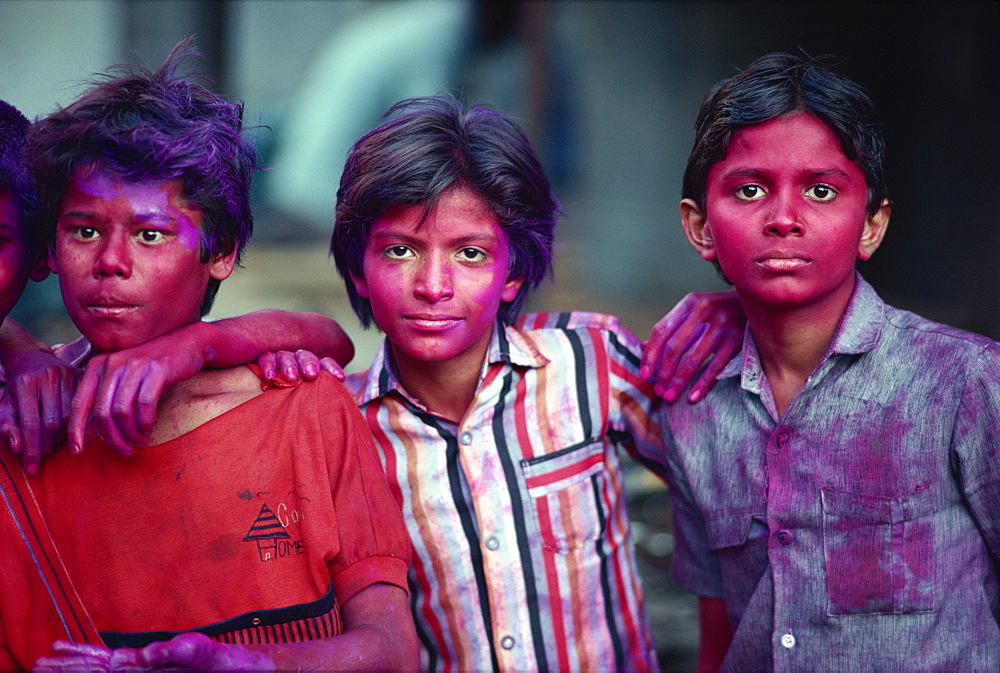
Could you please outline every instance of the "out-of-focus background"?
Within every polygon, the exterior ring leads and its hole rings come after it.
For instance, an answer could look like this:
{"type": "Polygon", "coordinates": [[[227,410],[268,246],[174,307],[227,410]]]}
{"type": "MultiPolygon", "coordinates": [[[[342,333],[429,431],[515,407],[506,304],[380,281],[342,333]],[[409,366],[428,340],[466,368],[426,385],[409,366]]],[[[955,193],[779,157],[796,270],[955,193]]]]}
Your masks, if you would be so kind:
{"type": "MultiPolygon", "coordinates": [[[[256,233],[242,269],[224,283],[211,318],[267,307],[321,311],[340,320],[359,345],[353,369],[364,368],[379,340],[378,334],[359,329],[326,251],[340,169],[350,142],[376,123],[387,106],[403,97],[450,91],[470,101],[489,103],[518,119],[536,144],[563,205],[555,278],[530,303],[533,310],[587,309],[616,313],[641,337],[685,292],[723,287],[712,270],[684,242],[677,215],[680,182],[699,102],[709,86],[771,50],[842,56],[841,71],[866,86],[881,110],[888,142],[889,186],[895,205],[888,238],[864,273],[889,302],[941,321],[1000,339],[1000,213],[998,118],[1000,114],[1000,2],[655,2],[470,0],[329,1],[125,0],[6,0],[0,4],[0,96],[33,118],[74,100],[87,76],[121,60],[138,60],[155,68],[178,40],[193,34],[205,56],[202,65],[229,99],[242,99],[268,170],[260,175],[255,191],[256,233]]],[[[693,600],[665,578],[672,546],[664,490],[638,469],[630,470],[632,512],[655,634],[665,668],[690,670],[697,636],[693,600]]],[[[57,284],[51,279],[31,286],[14,315],[50,343],[76,336],[61,310],[57,284]]]]}

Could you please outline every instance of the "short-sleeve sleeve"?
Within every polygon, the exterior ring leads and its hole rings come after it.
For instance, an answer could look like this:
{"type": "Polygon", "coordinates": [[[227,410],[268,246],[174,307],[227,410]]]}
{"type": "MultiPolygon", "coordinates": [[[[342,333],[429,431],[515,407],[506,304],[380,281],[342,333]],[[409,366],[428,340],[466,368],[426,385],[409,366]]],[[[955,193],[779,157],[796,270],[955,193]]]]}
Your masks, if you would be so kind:
{"type": "Polygon", "coordinates": [[[671,505],[675,545],[671,570],[671,574],[679,584],[694,593],[708,597],[723,598],[723,590],[720,567],[716,553],[711,549],[705,520],[695,502],[682,469],[671,455],[671,440],[669,432],[663,431],[664,454],[671,505]]]}
{"type": "Polygon", "coordinates": [[[621,443],[635,460],[661,477],[666,478],[659,416],[660,400],[655,393],[652,382],[644,380],[638,375],[641,361],[641,343],[634,333],[616,323],[608,326],[605,332],[608,356],[607,371],[613,403],[618,415],[611,419],[614,428],[622,433],[627,439],[621,443]]]}
{"type": "Polygon", "coordinates": [[[330,388],[321,396],[322,407],[314,411],[322,417],[321,427],[329,454],[330,481],[339,539],[339,551],[328,565],[338,599],[343,603],[363,588],[378,582],[392,583],[408,592],[406,577],[410,561],[411,548],[399,505],[392,496],[376,453],[371,433],[353,400],[342,386],[331,379],[324,384],[330,388]]]}
{"type": "Polygon", "coordinates": [[[1000,456],[1000,344],[991,341],[983,350],[970,368],[959,405],[952,441],[953,456],[956,456],[958,477],[962,490],[985,541],[995,558],[1000,558],[1000,456]]]}

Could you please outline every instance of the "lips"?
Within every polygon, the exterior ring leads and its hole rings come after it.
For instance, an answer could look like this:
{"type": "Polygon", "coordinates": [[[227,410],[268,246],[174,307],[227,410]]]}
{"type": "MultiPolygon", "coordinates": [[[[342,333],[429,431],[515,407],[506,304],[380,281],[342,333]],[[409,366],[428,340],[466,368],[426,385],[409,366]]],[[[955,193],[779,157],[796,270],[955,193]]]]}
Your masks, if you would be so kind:
{"type": "Polygon", "coordinates": [[[138,309],[139,305],[131,301],[118,298],[99,298],[86,302],[84,305],[85,309],[94,316],[104,318],[113,318],[120,317],[138,309]]]}
{"type": "Polygon", "coordinates": [[[462,318],[451,315],[445,315],[421,313],[421,314],[404,315],[404,320],[409,324],[415,328],[429,331],[435,331],[445,329],[453,325],[462,320],[462,318]]]}
{"type": "Polygon", "coordinates": [[[765,270],[778,273],[783,272],[792,272],[803,268],[811,264],[812,260],[793,252],[776,251],[767,253],[756,258],[754,262],[765,270]]]}

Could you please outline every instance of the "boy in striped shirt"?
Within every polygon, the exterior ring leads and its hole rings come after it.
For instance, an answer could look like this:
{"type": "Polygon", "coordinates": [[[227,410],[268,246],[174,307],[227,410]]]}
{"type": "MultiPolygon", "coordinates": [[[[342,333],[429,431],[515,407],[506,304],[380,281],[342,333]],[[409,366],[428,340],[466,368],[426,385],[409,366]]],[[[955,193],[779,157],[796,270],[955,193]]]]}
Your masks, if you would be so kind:
{"type": "Polygon", "coordinates": [[[403,508],[415,552],[410,573],[411,603],[421,642],[421,668],[433,670],[646,670],[658,668],[637,574],[617,445],[662,475],[655,389],[639,373],[640,342],[613,317],[583,313],[518,315],[527,295],[549,272],[557,202],[526,136],[511,120],[485,107],[465,107],[449,95],[400,102],[389,111],[389,119],[357,141],[349,154],[339,191],[331,249],[355,310],[366,327],[374,321],[387,337],[370,368],[347,381],[373,432],[391,489],[403,508]]]}

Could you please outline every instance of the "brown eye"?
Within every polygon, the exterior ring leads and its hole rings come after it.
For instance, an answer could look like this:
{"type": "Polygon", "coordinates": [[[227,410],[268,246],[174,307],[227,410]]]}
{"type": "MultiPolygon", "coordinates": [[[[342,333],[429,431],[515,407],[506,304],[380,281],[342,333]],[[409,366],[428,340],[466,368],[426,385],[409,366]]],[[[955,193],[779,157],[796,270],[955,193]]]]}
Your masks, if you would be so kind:
{"type": "Polygon", "coordinates": [[[399,245],[391,246],[386,249],[383,254],[390,259],[402,259],[412,255],[411,251],[407,246],[399,245]]]}
{"type": "Polygon", "coordinates": [[[735,192],[736,197],[741,200],[748,201],[759,199],[765,195],[763,188],[758,185],[750,184],[738,187],[735,192]]]}
{"type": "Polygon", "coordinates": [[[819,184],[809,187],[806,192],[806,195],[818,201],[828,201],[836,197],[836,192],[829,186],[819,184]]]}
{"type": "Polygon", "coordinates": [[[473,248],[465,248],[459,253],[460,257],[463,261],[476,262],[483,261],[485,258],[485,253],[479,249],[473,248]]]}

